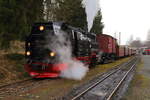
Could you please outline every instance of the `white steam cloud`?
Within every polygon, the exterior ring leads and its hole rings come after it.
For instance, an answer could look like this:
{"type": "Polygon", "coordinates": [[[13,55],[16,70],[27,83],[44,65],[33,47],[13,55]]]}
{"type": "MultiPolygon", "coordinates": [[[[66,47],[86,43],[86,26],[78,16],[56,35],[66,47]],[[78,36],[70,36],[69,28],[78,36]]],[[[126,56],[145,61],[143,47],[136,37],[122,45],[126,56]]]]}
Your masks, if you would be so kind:
{"type": "Polygon", "coordinates": [[[63,31],[59,29],[59,26],[55,25],[53,25],[55,34],[56,34],[56,35],[55,39],[54,37],[51,43],[51,46],[50,46],[52,50],[56,52],[58,54],[58,58],[56,59],[60,62],[58,63],[67,63],[68,68],[67,69],[62,71],[60,76],[66,78],[71,79],[80,80],[85,76],[87,71],[88,71],[88,67],[86,66],[81,62],[73,59],[72,54],[72,49],[70,41],[68,38],[67,34],[63,31]]]}
{"type": "Polygon", "coordinates": [[[99,4],[99,0],[83,0],[83,4],[85,5],[87,17],[88,26],[88,30],[89,32],[93,24],[93,21],[99,9],[100,9],[99,4]]]}

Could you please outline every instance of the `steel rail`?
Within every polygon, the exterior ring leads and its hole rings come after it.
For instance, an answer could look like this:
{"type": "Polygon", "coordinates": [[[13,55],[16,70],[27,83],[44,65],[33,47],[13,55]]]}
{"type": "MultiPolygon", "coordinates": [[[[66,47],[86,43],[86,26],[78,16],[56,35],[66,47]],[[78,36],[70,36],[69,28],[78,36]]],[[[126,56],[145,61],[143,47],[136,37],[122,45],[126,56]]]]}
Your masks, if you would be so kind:
{"type": "Polygon", "coordinates": [[[114,95],[117,91],[125,79],[131,71],[135,66],[137,64],[137,60],[134,64],[133,66],[132,64],[132,66],[124,76],[115,88],[111,93],[107,99],[105,100],[111,100],[114,95]]]}
{"type": "Polygon", "coordinates": [[[117,72],[119,70],[126,65],[130,64],[132,61],[136,59],[136,57],[127,62],[120,65],[118,65],[115,67],[119,66],[123,66],[121,67],[120,67],[114,71],[110,73],[98,81],[94,84],[89,87],[77,95],[72,98],[71,100],[75,100],[79,98],[90,90],[95,87],[100,83],[102,82],[110,76],[117,72]],[[124,66],[124,64],[125,64],[125,65],[124,66]]]}

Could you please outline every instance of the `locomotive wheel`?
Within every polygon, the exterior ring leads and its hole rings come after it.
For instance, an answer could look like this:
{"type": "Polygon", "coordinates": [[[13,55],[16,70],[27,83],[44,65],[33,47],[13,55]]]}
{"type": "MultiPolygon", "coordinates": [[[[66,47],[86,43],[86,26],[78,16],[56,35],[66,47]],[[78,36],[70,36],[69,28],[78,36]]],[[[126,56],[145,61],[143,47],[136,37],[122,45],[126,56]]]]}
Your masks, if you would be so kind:
{"type": "Polygon", "coordinates": [[[104,61],[102,60],[97,63],[99,64],[104,64],[104,61]]]}
{"type": "Polygon", "coordinates": [[[98,64],[104,64],[106,60],[106,58],[105,57],[101,57],[101,58],[98,62],[98,64]]]}

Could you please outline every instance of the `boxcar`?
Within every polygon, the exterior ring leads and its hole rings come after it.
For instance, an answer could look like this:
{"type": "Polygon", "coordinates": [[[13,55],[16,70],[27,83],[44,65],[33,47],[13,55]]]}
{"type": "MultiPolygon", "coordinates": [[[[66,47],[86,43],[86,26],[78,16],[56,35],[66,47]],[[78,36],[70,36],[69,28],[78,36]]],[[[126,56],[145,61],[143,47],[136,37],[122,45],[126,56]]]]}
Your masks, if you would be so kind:
{"type": "Polygon", "coordinates": [[[124,54],[126,57],[129,56],[129,48],[128,47],[124,47],[125,51],[124,49],[125,53],[124,51],[125,54],[124,54]]]}
{"type": "Polygon", "coordinates": [[[132,51],[132,55],[135,55],[136,54],[136,50],[134,48],[132,51]]]}
{"type": "Polygon", "coordinates": [[[117,40],[111,36],[104,34],[99,34],[101,35],[97,35],[97,40],[99,48],[99,51],[102,53],[101,58],[102,60],[106,60],[107,58],[107,60],[114,59],[116,58],[117,50],[117,41],[116,43],[117,40]]]}
{"type": "Polygon", "coordinates": [[[118,58],[121,58],[125,56],[125,47],[123,46],[118,46],[117,50],[117,54],[118,58]]]}
{"type": "Polygon", "coordinates": [[[129,48],[129,56],[133,55],[132,54],[132,50],[133,49],[129,48]]]}

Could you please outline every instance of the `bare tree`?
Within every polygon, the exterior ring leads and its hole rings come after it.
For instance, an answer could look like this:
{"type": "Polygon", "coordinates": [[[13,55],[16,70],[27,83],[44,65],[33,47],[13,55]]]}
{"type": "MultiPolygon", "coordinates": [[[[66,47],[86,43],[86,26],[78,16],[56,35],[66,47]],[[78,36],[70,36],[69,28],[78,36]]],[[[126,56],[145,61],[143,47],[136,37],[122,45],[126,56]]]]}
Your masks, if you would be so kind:
{"type": "Polygon", "coordinates": [[[128,39],[126,44],[129,45],[132,43],[133,39],[133,35],[131,35],[129,39],[128,39]]]}
{"type": "Polygon", "coordinates": [[[47,21],[55,21],[56,19],[55,9],[57,9],[59,4],[58,5],[58,0],[44,0],[44,16],[45,14],[44,19],[47,21]]]}
{"type": "Polygon", "coordinates": [[[149,47],[150,49],[150,30],[148,30],[147,37],[146,41],[144,41],[143,46],[145,47],[149,47]]]}
{"type": "Polygon", "coordinates": [[[138,48],[142,47],[142,43],[140,38],[136,38],[136,40],[133,40],[130,44],[130,46],[138,48]]]}

